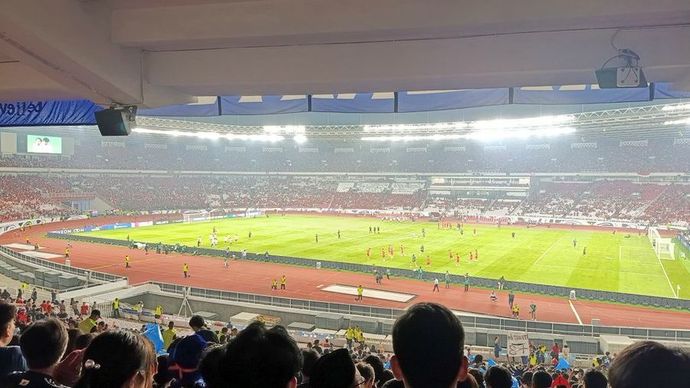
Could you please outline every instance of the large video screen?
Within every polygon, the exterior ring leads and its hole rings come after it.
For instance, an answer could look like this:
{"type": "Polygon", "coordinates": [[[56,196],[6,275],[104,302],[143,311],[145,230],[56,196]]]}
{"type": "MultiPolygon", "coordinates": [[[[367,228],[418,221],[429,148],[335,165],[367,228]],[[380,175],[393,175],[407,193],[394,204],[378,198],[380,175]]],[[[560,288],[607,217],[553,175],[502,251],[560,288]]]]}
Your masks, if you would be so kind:
{"type": "Polygon", "coordinates": [[[39,135],[27,135],[27,152],[32,153],[58,154],[62,154],[62,138],[60,137],[49,136],[39,135]]]}

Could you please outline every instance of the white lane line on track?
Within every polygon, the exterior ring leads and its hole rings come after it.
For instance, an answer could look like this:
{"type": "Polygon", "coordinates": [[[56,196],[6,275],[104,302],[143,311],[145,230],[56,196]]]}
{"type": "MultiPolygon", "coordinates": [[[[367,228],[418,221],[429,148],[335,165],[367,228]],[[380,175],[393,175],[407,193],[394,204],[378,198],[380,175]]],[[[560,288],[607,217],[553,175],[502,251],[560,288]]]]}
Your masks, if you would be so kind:
{"type": "Polygon", "coordinates": [[[580,325],[583,325],[583,323],[572,302],[572,301],[569,300],[569,304],[571,309],[575,316],[577,320],[580,325]]]}

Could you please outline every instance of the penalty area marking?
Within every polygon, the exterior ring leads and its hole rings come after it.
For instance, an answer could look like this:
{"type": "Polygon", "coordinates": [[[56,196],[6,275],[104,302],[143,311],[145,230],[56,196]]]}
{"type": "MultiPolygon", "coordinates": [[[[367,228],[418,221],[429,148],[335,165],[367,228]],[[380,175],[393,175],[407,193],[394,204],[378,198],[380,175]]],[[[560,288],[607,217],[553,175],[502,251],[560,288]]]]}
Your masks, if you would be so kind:
{"type": "Polygon", "coordinates": [[[655,256],[657,257],[658,262],[661,267],[663,273],[666,279],[674,297],[674,298],[678,298],[678,295],[676,294],[676,290],[675,290],[665,269],[661,260],[658,255],[657,256],[655,252],[655,256]]]}
{"type": "Polygon", "coordinates": [[[583,323],[572,302],[572,301],[568,300],[571,309],[575,316],[577,320],[580,325],[583,325],[583,323]]]}

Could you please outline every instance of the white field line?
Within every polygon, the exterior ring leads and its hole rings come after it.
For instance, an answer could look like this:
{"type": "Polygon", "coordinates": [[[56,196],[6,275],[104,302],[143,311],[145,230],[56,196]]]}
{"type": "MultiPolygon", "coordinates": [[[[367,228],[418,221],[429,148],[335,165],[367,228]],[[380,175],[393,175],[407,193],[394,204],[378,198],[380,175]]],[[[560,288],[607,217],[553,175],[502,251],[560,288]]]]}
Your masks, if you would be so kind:
{"type": "Polygon", "coordinates": [[[553,244],[546,249],[532,265],[535,265],[544,258],[551,249],[560,241],[562,237],[551,243],[553,244]]]}
{"type": "Polygon", "coordinates": [[[676,299],[678,296],[675,290],[661,261],[658,255],[656,255],[657,257],[658,262],[661,267],[662,271],[665,276],[669,286],[672,292],[672,294],[676,299]]]}
{"type": "Polygon", "coordinates": [[[583,323],[572,302],[572,301],[569,300],[569,304],[571,309],[575,316],[577,320],[580,325],[583,325],[583,323]]]}

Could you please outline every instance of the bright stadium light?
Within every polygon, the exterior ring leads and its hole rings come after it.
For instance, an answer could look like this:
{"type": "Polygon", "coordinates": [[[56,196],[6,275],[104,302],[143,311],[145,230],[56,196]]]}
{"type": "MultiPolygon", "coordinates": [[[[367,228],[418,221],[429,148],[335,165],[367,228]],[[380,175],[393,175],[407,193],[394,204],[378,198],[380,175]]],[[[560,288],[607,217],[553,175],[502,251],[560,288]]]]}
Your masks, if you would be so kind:
{"type": "Polygon", "coordinates": [[[294,136],[293,139],[297,144],[303,144],[307,142],[307,138],[305,135],[301,134],[298,134],[294,136]]]}
{"type": "Polygon", "coordinates": [[[284,140],[284,136],[278,135],[271,135],[259,134],[255,135],[245,134],[228,134],[223,137],[229,140],[244,140],[251,141],[272,142],[276,142],[284,140]]]}
{"type": "Polygon", "coordinates": [[[366,141],[378,141],[401,142],[405,142],[427,140],[437,141],[442,140],[451,140],[462,139],[464,135],[456,134],[451,135],[443,134],[438,134],[436,135],[401,135],[397,136],[393,135],[389,136],[366,136],[361,138],[361,140],[366,141]]]}
{"type": "Polygon", "coordinates": [[[575,121],[575,115],[557,115],[555,116],[545,116],[517,119],[504,119],[482,120],[471,122],[469,123],[469,127],[475,129],[495,129],[516,128],[545,127],[556,126],[569,123],[575,121]]]}
{"type": "Polygon", "coordinates": [[[667,121],[664,122],[664,125],[679,125],[690,124],[690,118],[686,118],[682,119],[667,121]]]}
{"type": "Polygon", "coordinates": [[[302,125],[266,125],[262,127],[264,132],[271,134],[302,134],[306,132],[306,126],[302,125]]]}
{"type": "Polygon", "coordinates": [[[661,108],[662,111],[675,111],[686,110],[690,110],[690,102],[686,104],[667,105],[661,108]]]}
{"type": "Polygon", "coordinates": [[[521,139],[551,137],[574,133],[577,129],[570,127],[542,127],[544,128],[520,129],[514,129],[510,130],[500,129],[488,129],[472,132],[466,135],[465,138],[480,141],[492,141],[508,139],[521,139]]]}
{"type": "Polygon", "coordinates": [[[133,132],[139,133],[154,134],[178,137],[190,137],[209,140],[216,140],[220,139],[235,140],[257,141],[268,142],[275,142],[284,140],[284,136],[271,134],[241,134],[223,133],[208,131],[198,132],[174,130],[165,130],[142,128],[134,128],[133,132]]]}
{"type": "Polygon", "coordinates": [[[375,132],[379,133],[383,132],[394,133],[416,130],[454,130],[465,129],[468,127],[468,123],[464,122],[445,122],[441,123],[408,124],[396,124],[374,125],[363,125],[363,131],[368,133],[375,132]]]}

